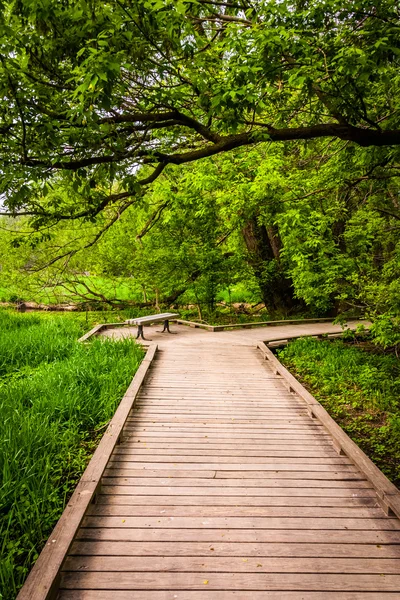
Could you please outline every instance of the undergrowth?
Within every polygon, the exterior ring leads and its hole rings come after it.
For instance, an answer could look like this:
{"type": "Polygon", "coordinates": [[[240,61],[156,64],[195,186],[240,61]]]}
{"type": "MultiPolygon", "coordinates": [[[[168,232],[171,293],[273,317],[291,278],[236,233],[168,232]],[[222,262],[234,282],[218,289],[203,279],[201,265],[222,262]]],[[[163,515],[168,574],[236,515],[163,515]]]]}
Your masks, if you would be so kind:
{"type": "Polygon", "coordinates": [[[284,349],[278,352],[279,358],[315,396],[332,416],[373,461],[395,484],[400,487],[400,363],[396,356],[376,351],[369,345],[352,345],[343,341],[321,341],[311,338],[303,338],[291,343],[284,349]]]}
{"type": "Polygon", "coordinates": [[[5,600],[13,600],[62,511],[98,442],[101,428],[113,415],[143,356],[143,351],[130,340],[114,341],[95,339],[88,345],[78,344],[77,339],[87,328],[84,315],[17,315],[0,309],[0,416],[2,423],[0,433],[0,597],[5,600]]]}

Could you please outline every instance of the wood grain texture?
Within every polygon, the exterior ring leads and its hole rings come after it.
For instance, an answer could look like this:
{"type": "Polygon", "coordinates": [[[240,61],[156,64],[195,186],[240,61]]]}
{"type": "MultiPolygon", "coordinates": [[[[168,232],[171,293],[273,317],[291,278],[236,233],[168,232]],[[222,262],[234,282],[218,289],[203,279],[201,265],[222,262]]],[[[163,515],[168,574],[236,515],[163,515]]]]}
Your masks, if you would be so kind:
{"type": "Polygon", "coordinates": [[[312,561],[307,558],[268,557],[266,561],[261,557],[256,558],[245,556],[216,557],[210,550],[207,556],[192,557],[178,556],[154,556],[150,562],[147,556],[84,556],[69,556],[65,562],[63,572],[71,571],[80,572],[94,571],[101,572],[110,571],[122,573],[143,572],[165,572],[192,573],[196,572],[239,573],[323,573],[342,573],[379,574],[383,572],[387,574],[400,574],[400,559],[372,558],[337,558],[331,557],[327,558],[313,557],[312,561]]]}
{"type": "Polygon", "coordinates": [[[253,557],[260,558],[278,557],[327,558],[353,558],[398,559],[398,545],[342,544],[321,543],[317,544],[297,543],[288,544],[282,543],[227,543],[218,541],[214,543],[198,542],[131,542],[75,541],[70,550],[70,556],[130,556],[141,557],[145,556],[200,557],[220,556],[225,557],[253,557]]]}
{"type": "MultiPolygon", "coordinates": [[[[235,591],[233,596],[231,591],[222,591],[218,590],[208,591],[204,589],[200,591],[184,591],[174,590],[158,591],[152,590],[128,591],[112,590],[112,600],[249,600],[249,592],[235,591]]],[[[257,591],[251,590],[251,600],[373,600],[382,600],[382,596],[380,592],[331,592],[327,591],[319,592],[302,592],[300,598],[298,592],[282,591],[257,591]]],[[[92,590],[64,590],[60,592],[59,600],[110,600],[110,591],[92,590]]],[[[398,592],[386,592],[384,596],[385,600],[398,600],[398,592]]]]}
{"type": "Polygon", "coordinates": [[[270,591],[320,591],[321,589],[329,591],[366,591],[379,590],[381,594],[386,591],[397,592],[400,588],[400,575],[384,574],[352,574],[302,573],[300,577],[298,573],[238,573],[233,571],[229,573],[216,573],[209,571],[198,573],[184,573],[180,572],[168,573],[158,571],[152,572],[114,572],[110,571],[92,572],[75,572],[63,572],[60,588],[65,589],[128,590],[204,590],[205,585],[210,590],[251,591],[255,590],[270,591]]]}
{"type": "Polygon", "coordinates": [[[375,545],[399,545],[399,531],[375,530],[330,530],[304,529],[300,530],[250,529],[205,529],[143,528],[82,528],[76,534],[76,540],[113,541],[162,542],[166,541],[173,542],[188,541],[197,542],[201,541],[215,543],[219,541],[223,542],[252,543],[256,542],[289,544],[296,543],[308,544],[323,543],[329,540],[330,544],[347,545],[367,544],[375,545]]]}

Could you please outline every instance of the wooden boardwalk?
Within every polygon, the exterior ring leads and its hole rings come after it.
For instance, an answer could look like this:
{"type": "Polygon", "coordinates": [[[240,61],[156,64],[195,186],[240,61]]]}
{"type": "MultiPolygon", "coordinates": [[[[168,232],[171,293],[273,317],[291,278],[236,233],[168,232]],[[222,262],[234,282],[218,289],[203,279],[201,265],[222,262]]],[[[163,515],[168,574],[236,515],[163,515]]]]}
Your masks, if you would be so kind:
{"type": "Polygon", "coordinates": [[[115,448],[104,474],[96,503],[90,505],[62,568],[58,599],[63,600],[369,600],[400,598],[400,519],[387,516],[379,506],[374,488],[348,457],[338,455],[324,426],[309,416],[303,401],[287,389],[246,333],[247,344],[227,333],[203,334],[199,345],[173,335],[158,351],[125,426],[124,441],[115,448]]]}

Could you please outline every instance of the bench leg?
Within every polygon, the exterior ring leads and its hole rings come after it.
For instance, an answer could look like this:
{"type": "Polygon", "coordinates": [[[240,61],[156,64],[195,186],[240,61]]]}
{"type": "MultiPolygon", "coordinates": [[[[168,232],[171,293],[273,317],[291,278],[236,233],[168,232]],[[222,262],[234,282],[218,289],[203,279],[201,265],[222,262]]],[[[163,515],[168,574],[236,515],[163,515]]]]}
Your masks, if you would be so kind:
{"type": "Polygon", "coordinates": [[[136,338],[137,340],[140,336],[143,340],[147,341],[151,341],[146,339],[144,336],[143,329],[143,325],[139,324],[136,338]]]}
{"type": "Polygon", "coordinates": [[[168,320],[164,320],[164,326],[162,331],[160,332],[162,333],[166,332],[166,331],[171,334],[175,333],[176,332],[171,332],[169,328],[169,320],[167,319],[168,320]]]}

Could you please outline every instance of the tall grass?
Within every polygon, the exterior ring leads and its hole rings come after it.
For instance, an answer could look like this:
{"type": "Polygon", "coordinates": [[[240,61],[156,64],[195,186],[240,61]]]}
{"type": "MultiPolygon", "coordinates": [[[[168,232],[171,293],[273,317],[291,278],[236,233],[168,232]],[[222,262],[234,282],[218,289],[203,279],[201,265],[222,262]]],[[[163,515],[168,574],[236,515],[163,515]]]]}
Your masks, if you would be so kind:
{"type": "Polygon", "coordinates": [[[35,367],[44,362],[50,362],[63,359],[71,354],[80,330],[79,324],[70,319],[60,318],[41,318],[37,315],[4,315],[5,311],[0,311],[0,377],[6,374],[27,366],[35,367]]]}
{"type": "Polygon", "coordinates": [[[72,316],[10,315],[0,310],[0,361],[2,377],[0,381],[0,414],[2,425],[0,432],[0,578],[1,599],[10,600],[15,596],[63,509],[68,498],[87,463],[99,437],[96,431],[111,418],[143,356],[143,351],[130,340],[114,341],[96,339],[88,345],[79,344],[76,340],[83,330],[80,321],[72,316]]]}
{"type": "Polygon", "coordinates": [[[291,343],[283,350],[279,351],[279,358],[310,390],[348,434],[395,484],[400,487],[400,362],[396,356],[374,352],[370,346],[354,346],[342,341],[320,341],[310,338],[304,338],[291,343]]]}

